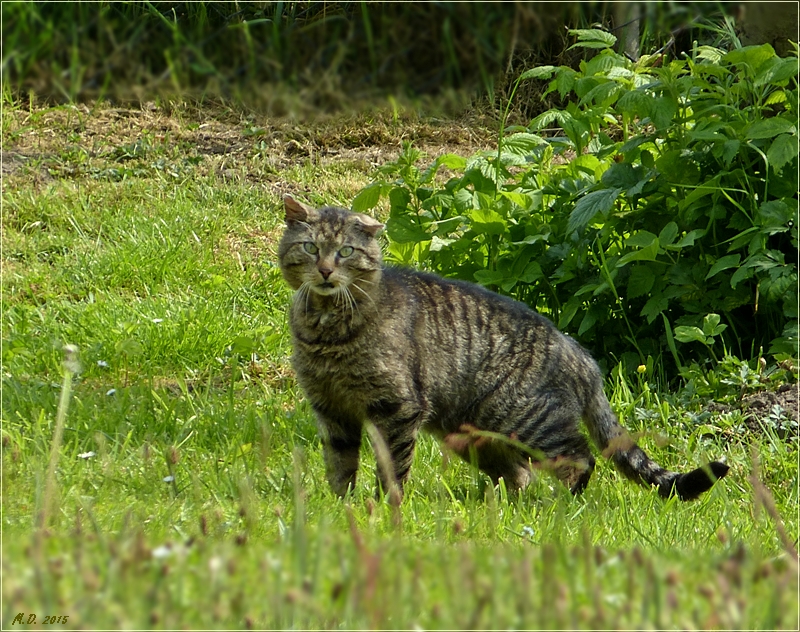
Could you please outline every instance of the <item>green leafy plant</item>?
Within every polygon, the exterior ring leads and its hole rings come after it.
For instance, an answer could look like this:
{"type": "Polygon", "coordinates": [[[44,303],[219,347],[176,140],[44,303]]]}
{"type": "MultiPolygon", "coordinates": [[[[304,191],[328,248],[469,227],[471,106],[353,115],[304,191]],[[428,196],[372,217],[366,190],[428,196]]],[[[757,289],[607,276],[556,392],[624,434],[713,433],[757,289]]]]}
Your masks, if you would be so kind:
{"type": "Polygon", "coordinates": [[[388,259],[420,266],[449,276],[473,280],[533,305],[602,356],[625,360],[629,370],[668,348],[676,365],[701,357],[718,344],[742,356],[752,356],[762,345],[779,358],[795,353],[797,338],[797,271],[793,253],[797,248],[797,57],[779,58],[768,44],[729,51],[699,46],[688,59],[667,62],[655,55],[632,62],[611,49],[615,37],[597,29],[571,31],[578,39],[576,45],[600,51],[577,68],[546,66],[529,69],[517,80],[550,79],[547,91],[575,97],[564,108],[545,111],[526,128],[502,126],[497,149],[465,158],[447,154],[420,168],[421,154],[409,144],[354,201],[355,210],[366,211],[388,197],[388,259]],[[674,340],[690,340],[696,328],[704,347],[676,346],[674,340]],[[557,123],[563,133],[546,139],[542,131],[557,123]]]}

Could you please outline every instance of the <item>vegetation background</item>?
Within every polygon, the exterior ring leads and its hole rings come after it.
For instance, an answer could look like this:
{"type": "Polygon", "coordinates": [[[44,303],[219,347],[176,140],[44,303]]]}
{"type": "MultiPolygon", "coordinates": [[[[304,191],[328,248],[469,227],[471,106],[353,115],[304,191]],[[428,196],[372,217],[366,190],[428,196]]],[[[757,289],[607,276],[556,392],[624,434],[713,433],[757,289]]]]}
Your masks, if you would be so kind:
{"type": "Polygon", "coordinates": [[[713,628],[798,629],[797,304],[797,57],[785,34],[766,34],[760,24],[795,25],[798,16],[710,3],[447,3],[277,2],[246,3],[44,3],[2,4],[2,624],[81,628],[713,628]],[[373,495],[370,449],[355,494],[342,503],[326,487],[312,415],[291,375],[285,309],[290,297],[275,264],[283,192],[317,204],[361,205],[388,219],[387,258],[477,280],[534,304],[590,347],[606,368],[611,405],[652,456],[678,470],[724,455],[732,472],[698,503],[680,504],[624,482],[603,459],[584,496],[575,499],[544,476],[514,498],[428,440],[421,441],[406,499],[400,509],[373,495]],[[692,313],[670,288],[691,284],[661,273],[670,256],[702,265],[693,281],[708,300],[692,313]],[[671,71],[682,95],[669,121],[628,95],[643,91],[666,102],[671,71]],[[768,314],[763,326],[724,307],[739,269],[739,295],[768,314]],[[669,145],[702,176],[687,184],[657,153],[669,145]],[[641,310],[658,290],[667,302],[651,331],[641,310]],[[569,277],[554,287],[553,246],[561,246],[569,277]],[[692,233],[710,218],[731,234],[692,233]],[[583,298],[565,311],[559,292],[583,298]],[[666,199],[675,213],[652,213],[666,199]]]}

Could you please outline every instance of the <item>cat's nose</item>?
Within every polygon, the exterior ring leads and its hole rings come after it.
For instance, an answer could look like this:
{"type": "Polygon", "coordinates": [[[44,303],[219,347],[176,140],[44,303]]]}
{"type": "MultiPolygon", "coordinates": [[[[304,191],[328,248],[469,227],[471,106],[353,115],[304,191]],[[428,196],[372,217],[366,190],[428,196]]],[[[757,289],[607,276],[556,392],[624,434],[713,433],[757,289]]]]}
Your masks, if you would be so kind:
{"type": "Polygon", "coordinates": [[[333,271],[332,269],[325,267],[320,267],[318,269],[320,273],[326,281],[332,273],[333,271]]]}

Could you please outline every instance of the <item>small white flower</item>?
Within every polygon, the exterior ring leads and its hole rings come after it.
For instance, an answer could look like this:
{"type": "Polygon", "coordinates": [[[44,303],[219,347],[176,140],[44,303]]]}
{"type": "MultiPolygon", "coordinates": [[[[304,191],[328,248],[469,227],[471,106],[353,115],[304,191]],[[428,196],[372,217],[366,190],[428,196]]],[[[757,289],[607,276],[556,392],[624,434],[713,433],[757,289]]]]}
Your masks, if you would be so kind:
{"type": "Polygon", "coordinates": [[[531,538],[534,536],[534,531],[532,527],[526,525],[522,527],[522,532],[524,536],[531,538]]]}
{"type": "Polygon", "coordinates": [[[166,483],[170,483],[174,481],[175,480],[174,476],[170,475],[166,476],[161,480],[166,483]]]}
{"type": "Polygon", "coordinates": [[[165,558],[171,555],[173,551],[170,546],[165,545],[161,545],[152,550],[151,554],[153,558],[160,559],[165,558]]]}
{"type": "Polygon", "coordinates": [[[117,391],[116,390],[115,388],[110,388],[106,393],[107,396],[111,396],[115,395],[117,391]]]}
{"type": "Polygon", "coordinates": [[[99,367],[106,368],[109,366],[107,362],[103,360],[98,360],[97,362],[97,366],[99,367]]]}
{"type": "Polygon", "coordinates": [[[153,318],[152,321],[153,323],[158,324],[164,321],[163,320],[162,318],[153,318]]]}
{"type": "Polygon", "coordinates": [[[93,457],[97,454],[93,451],[87,451],[89,452],[85,452],[78,455],[78,458],[84,459],[88,459],[93,457]]]}

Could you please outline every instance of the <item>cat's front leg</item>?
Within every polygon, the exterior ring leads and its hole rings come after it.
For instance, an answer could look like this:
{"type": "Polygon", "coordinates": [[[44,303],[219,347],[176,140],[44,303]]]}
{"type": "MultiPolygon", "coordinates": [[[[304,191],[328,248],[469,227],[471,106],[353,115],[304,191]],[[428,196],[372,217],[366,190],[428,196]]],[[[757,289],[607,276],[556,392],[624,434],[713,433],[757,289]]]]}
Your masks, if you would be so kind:
{"type": "Polygon", "coordinates": [[[374,446],[378,463],[377,472],[377,479],[384,492],[390,492],[395,486],[402,497],[403,485],[407,480],[413,459],[416,440],[421,423],[422,413],[418,407],[406,404],[398,404],[392,405],[385,402],[379,402],[370,407],[369,413],[374,420],[380,436],[380,441],[374,446]]]}
{"type": "Polygon", "coordinates": [[[335,420],[321,411],[316,409],[318,432],[322,445],[327,479],[333,492],[342,497],[355,488],[356,474],[358,467],[361,442],[362,426],[360,422],[335,420]]]}

